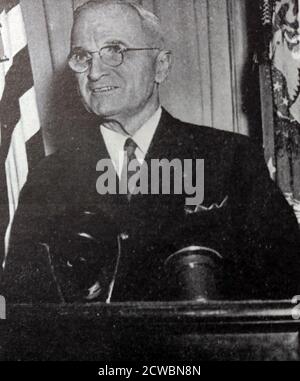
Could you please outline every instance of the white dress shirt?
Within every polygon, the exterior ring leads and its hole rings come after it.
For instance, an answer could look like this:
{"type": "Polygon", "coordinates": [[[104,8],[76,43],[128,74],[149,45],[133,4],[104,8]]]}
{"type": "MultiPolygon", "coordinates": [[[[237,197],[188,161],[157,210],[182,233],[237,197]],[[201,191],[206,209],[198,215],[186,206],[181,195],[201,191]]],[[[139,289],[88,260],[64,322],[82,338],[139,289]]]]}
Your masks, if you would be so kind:
{"type": "Polygon", "coordinates": [[[101,133],[103,137],[106,147],[119,178],[121,177],[125,152],[124,151],[124,145],[127,139],[131,137],[137,145],[135,153],[137,159],[142,166],[145,158],[160,120],[162,111],[161,107],[156,111],[153,115],[133,136],[126,136],[117,132],[113,131],[102,125],[100,127],[101,133]]]}

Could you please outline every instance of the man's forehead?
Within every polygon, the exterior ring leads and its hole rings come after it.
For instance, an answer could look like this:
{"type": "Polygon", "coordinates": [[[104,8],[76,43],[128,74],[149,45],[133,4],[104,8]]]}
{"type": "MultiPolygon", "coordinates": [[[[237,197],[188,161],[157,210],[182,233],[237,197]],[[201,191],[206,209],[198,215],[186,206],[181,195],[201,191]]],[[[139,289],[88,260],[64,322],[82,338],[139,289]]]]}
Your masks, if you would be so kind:
{"type": "Polygon", "coordinates": [[[106,5],[99,5],[94,8],[85,9],[80,13],[75,22],[72,35],[72,44],[79,45],[92,37],[97,40],[114,39],[120,40],[121,37],[129,42],[140,42],[145,40],[144,32],[142,28],[142,23],[140,18],[136,11],[130,7],[125,5],[111,4],[106,5]]]}

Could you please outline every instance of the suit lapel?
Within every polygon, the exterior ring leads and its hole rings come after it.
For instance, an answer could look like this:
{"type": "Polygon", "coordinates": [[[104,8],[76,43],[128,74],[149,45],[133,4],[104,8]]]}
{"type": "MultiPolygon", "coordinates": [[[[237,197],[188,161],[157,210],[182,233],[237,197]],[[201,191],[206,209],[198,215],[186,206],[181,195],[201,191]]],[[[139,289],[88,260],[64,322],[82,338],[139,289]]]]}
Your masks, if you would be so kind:
{"type": "MultiPolygon", "coordinates": [[[[147,219],[153,223],[158,219],[174,210],[175,205],[170,205],[178,202],[183,197],[175,197],[171,195],[151,195],[151,160],[159,160],[166,159],[171,161],[175,158],[181,159],[183,154],[175,132],[176,130],[176,119],[175,119],[163,109],[162,115],[158,126],[144,161],[148,169],[148,195],[139,194],[132,197],[130,203],[130,210],[132,214],[139,215],[141,219],[147,219]]],[[[161,190],[161,175],[159,179],[161,190]]]]}
{"type": "MultiPolygon", "coordinates": [[[[73,172],[72,179],[72,185],[73,193],[75,208],[82,209],[100,210],[109,215],[113,216],[117,214],[121,205],[125,203],[124,196],[116,194],[110,194],[100,195],[97,191],[96,187],[97,181],[101,173],[96,170],[97,164],[100,160],[107,159],[111,159],[108,152],[99,127],[101,122],[98,120],[86,125],[88,126],[83,125],[78,129],[80,136],[73,139],[75,143],[72,148],[72,156],[68,164],[71,167],[67,169],[73,172]]],[[[116,178],[118,188],[118,177],[112,165],[113,170],[113,174],[116,178]]]]}

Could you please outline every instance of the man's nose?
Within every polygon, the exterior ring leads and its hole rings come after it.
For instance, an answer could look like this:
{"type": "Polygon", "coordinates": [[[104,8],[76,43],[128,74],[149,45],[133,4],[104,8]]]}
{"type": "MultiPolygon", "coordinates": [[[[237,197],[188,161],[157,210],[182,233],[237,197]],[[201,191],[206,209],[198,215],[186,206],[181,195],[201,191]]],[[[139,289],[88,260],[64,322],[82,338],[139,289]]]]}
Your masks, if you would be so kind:
{"type": "Polygon", "coordinates": [[[92,56],[92,60],[91,65],[89,70],[88,79],[91,81],[96,81],[104,75],[107,75],[107,65],[106,65],[103,63],[99,53],[94,53],[92,56]]]}

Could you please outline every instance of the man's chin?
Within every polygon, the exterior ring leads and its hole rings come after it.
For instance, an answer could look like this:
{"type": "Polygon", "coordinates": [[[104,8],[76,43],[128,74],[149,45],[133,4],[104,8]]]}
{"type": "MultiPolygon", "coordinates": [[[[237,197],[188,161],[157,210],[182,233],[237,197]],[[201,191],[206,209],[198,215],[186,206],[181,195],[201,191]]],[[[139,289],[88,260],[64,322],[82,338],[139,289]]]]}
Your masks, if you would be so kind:
{"type": "Polygon", "coordinates": [[[116,113],[117,110],[114,110],[114,107],[108,105],[106,106],[102,105],[104,104],[99,104],[99,102],[93,102],[93,99],[89,99],[89,97],[85,97],[83,96],[82,95],[81,100],[86,110],[90,113],[92,113],[102,118],[112,116],[116,113]]]}
{"type": "Polygon", "coordinates": [[[112,107],[103,107],[103,105],[99,106],[100,105],[91,105],[89,108],[91,111],[93,113],[104,119],[108,119],[116,117],[120,112],[121,111],[116,108],[112,107]]]}
{"type": "Polygon", "coordinates": [[[115,119],[113,118],[117,116],[117,113],[112,111],[102,110],[96,109],[92,109],[92,112],[97,115],[102,119],[106,120],[115,119]]]}

